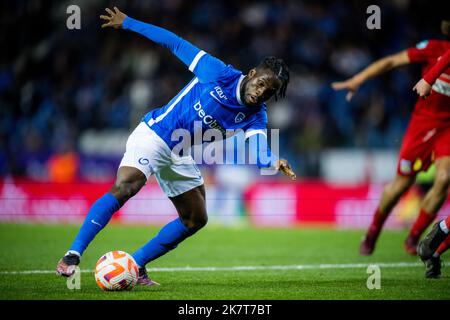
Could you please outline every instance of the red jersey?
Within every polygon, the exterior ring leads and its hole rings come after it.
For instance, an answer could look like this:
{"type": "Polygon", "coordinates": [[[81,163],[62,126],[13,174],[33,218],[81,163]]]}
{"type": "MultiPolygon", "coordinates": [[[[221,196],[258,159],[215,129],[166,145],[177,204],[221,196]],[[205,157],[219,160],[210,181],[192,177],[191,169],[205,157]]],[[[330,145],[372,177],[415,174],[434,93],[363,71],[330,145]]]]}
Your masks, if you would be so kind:
{"type": "MultiPolygon", "coordinates": [[[[435,66],[430,69],[423,78],[427,83],[431,85],[435,83],[436,81],[441,75],[443,73],[450,67],[450,49],[448,49],[442,58],[439,59],[435,66]]],[[[444,77],[444,79],[439,81],[447,80],[447,77],[444,77]]]]}
{"type": "MultiPolygon", "coordinates": [[[[427,99],[419,98],[417,102],[413,113],[418,116],[423,116],[441,119],[450,120],[450,68],[447,68],[438,78],[432,87],[432,91],[430,95],[427,99]]],[[[450,48],[450,41],[444,40],[427,40],[419,43],[414,47],[408,49],[407,52],[411,63],[422,63],[422,77],[426,75],[426,74],[450,48]]]]}

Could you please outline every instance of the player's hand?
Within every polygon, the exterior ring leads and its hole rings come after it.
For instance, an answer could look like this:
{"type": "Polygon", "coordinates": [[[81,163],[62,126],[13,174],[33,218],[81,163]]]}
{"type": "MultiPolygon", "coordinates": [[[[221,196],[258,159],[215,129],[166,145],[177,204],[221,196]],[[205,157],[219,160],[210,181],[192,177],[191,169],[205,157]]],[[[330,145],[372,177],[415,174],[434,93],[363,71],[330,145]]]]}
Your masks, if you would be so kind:
{"type": "Polygon", "coordinates": [[[293,180],[296,180],[296,175],[293,171],[291,167],[288,163],[287,160],[281,159],[279,161],[278,159],[275,166],[276,170],[280,171],[284,174],[289,177],[293,180]]]}
{"type": "Polygon", "coordinates": [[[413,87],[413,91],[416,91],[419,96],[425,98],[430,95],[431,91],[431,85],[427,83],[424,79],[421,79],[420,81],[416,83],[417,84],[413,87]]]}
{"type": "Polygon", "coordinates": [[[100,19],[107,21],[107,22],[102,25],[101,28],[110,27],[112,27],[116,29],[122,28],[123,22],[127,16],[123,13],[116,7],[114,7],[114,11],[110,10],[112,9],[106,8],[105,11],[110,15],[100,15],[100,19]]]}
{"type": "Polygon", "coordinates": [[[354,78],[350,78],[350,79],[343,81],[337,82],[333,82],[331,85],[334,90],[348,90],[348,92],[346,96],[346,101],[350,101],[358,89],[360,85],[360,83],[354,78]]]}

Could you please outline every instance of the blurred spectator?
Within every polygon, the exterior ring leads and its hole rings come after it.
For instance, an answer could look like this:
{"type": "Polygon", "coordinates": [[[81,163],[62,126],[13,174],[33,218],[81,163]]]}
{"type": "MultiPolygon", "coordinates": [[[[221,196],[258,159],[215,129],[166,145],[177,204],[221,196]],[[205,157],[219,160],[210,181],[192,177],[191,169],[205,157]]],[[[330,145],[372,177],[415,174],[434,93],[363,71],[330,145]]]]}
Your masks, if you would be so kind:
{"type": "Polygon", "coordinates": [[[66,183],[73,182],[77,179],[78,165],[79,161],[76,152],[70,152],[58,153],[54,154],[49,158],[48,163],[49,181],[59,183],[66,183]]]}

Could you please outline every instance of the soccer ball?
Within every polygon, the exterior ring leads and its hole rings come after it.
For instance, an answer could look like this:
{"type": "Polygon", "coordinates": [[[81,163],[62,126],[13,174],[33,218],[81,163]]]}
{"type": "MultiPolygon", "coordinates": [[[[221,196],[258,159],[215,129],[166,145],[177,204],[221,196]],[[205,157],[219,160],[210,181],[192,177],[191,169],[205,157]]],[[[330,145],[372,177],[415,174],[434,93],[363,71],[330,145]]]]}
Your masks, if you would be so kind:
{"type": "Polygon", "coordinates": [[[125,252],[121,251],[112,251],[103,255],[98,261],[95,268],[95,279],[98,286],[102,289],[108,291],[112,291],[131,290],[136,285],[138,277],[138,267],[132,256],[125,252]]]}

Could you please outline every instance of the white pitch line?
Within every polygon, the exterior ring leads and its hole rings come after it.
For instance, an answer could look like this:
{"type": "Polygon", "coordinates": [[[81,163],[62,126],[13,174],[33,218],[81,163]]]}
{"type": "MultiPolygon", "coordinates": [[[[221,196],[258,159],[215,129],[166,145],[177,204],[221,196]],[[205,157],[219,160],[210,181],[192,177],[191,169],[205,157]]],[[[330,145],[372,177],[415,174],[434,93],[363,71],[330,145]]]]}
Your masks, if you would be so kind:
{"type": "MultiPolygon", "coordinates": [[[[190,267],[156,268],[146,268],[150,272],[186,272],[215,271],[250,271],[273,270],[303,270],[326,269],[347,269],[366,268],[370,265],[376,265],[382,268],[400,268],[419,267],[423,267],[422,263],[414,262],[382,263],[373,262],[371,263],[360,263],[338,264],[320,264],[298,265],[284,265],[262,266],[242,266],[220,267],[190,267]]],[[[17,275],[40,274],[56,274],[55,270],[23,270],[21,271],[0,271],[0,275],[17,275]]],[[[92,273],[94,270],[82,269],[81,273],[92,273]]]]}

